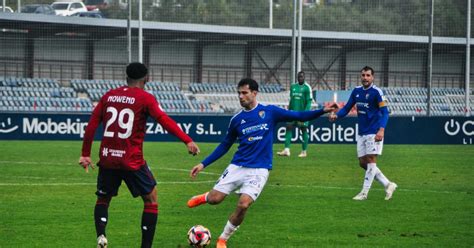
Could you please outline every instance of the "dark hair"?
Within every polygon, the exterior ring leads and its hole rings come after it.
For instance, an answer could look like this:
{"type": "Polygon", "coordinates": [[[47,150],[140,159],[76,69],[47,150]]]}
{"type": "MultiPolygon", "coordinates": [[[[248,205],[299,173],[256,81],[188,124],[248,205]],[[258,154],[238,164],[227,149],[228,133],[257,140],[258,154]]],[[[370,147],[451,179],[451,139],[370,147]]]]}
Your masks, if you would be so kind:
{"type": "Polygon", "coordinates": [[[138,62],[133,62],[128,65],[126,69],[126,73],[128,78],[134,80],[138,80],[143,78],[148,75],[148,71],[147,67],[143,64],[138,62]]]}
{"type": "Polygon", "coordinates": [[[374,75],[375,73],[373,69],[374,68],[368,67],[370,66],[366,66],[362,68],[361,71],[361,72],[364,71],[371,71],[371,74],[374,75]]]}
{"type": "Polygon", "coordinates": [[[305,72],[304,71],[300,71],[299,73],[298,71],[298,75],[302,74],[305,75],[305,72]]]}
{"type": "Polygon", "coordinates": [[[258,83],[254,80],[250,78],[245,78],[239,81],[241,82],[238,83],[238,87],[241,87],[245,85],[248,85],[249,89],[253,91],[258,91],[259,87],[258,83]]]}

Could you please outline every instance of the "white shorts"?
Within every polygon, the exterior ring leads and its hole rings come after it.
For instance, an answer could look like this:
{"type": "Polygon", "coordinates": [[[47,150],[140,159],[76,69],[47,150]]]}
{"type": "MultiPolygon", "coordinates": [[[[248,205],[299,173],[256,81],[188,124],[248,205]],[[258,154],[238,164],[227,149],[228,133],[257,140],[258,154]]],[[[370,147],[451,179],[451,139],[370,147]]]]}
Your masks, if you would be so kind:
{"type": "Polygon", "coordinates": [[[222,174],[218,181],[216,183],[213,189],[228,195],[231,191],[237,190],[236,193],[240,194],[244,193],[248,195],[255,201],[258,197],[263,189],[267,181],[269,174],[269,170],[262,168],[249,168],[230,164],[222,174]]]}
{"type": "Polygon", "coordinates": [[[380,155],[382,154],[383,144],[383,140],[381,141],[375,142],[375,134],[368,134],[370,135],[365,135],[359,136],[358,134],[357,147],[357,154],[359,158],[369,154],[371,155],[376,154],[376,155],[380,155]]]}

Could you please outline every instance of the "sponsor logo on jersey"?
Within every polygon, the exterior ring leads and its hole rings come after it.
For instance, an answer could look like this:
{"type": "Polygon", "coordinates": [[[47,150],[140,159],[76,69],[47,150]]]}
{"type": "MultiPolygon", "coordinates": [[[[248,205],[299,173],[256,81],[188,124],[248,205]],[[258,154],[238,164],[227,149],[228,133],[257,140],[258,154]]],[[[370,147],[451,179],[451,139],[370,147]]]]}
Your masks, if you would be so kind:
{"type": "Polygon", "coordinates": [[[124,150],[120,150],[108,148],[104,147],[102,151],[102,156],[105,157],[109,156],[109,154],[113,157],[123,157],[123,156],[126,152],[124,150]]]}
{"type": "Polygon", "coordinates": [[[263,124],[256,125],[254,126],[248,127],[242,130],[243,135],[255,132],[261,130],[268,130],[268,125],[267,123],[263,123],[263,124]]]}
{"type": "Polygon", "coordinates": [[[123,156],[126,152],[123,150],[109,149],[109,150],[111,154],[111,156],[116,157],[123,157],[123,156]]]}
{"type": "Polygon", "coordinates": [[[249,141],[253,141],[262,140],[263,138],[263,136],[257,136],[253,137],[249,137],[248,140],[249,141]]]}
{"type": "Polygon", "coordinates": [[[361,102],[357,102],[356,104],[357,108],[369,108],[369,103],[361,102]]]}

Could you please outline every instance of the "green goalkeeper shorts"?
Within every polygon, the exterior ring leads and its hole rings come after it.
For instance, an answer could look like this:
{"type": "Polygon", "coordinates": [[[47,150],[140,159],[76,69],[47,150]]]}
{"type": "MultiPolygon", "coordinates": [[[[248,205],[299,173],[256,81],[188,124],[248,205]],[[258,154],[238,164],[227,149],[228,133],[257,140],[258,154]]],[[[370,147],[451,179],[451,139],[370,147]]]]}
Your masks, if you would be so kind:
{"type": "Polygon", "coordinates": [[[306,122],[297,121],[293,121],[291,122],[287,122],[287,126],[290,125],[288,126],[301,127],[307,127],[309,126],[309,122],[308,121],[306,122]]]}

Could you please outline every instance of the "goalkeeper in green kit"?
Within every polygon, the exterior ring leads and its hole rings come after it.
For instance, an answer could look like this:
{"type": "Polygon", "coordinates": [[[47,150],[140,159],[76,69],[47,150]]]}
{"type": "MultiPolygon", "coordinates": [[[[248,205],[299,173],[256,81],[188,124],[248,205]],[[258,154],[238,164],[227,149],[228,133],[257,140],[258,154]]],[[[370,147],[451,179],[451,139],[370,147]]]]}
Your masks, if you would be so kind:
{"type": "MultiPolygon", "coordinates": [[[[312,97],[312,90],[310,85],[305,82],[305,74],[302,70],[298,74],[298,82],[291,85],[290,92],[289,110],[298,111],[305,111],[311,109],[312,97]]],[[[280,152],[276,152],[280,156],[290,156],[290,146],[294,127],[300,128],[303,137],[302,150],[298,157],[307,157],[307,149],[309,136],[308,133],[308,128],[309,122],[304,122],[294,121],[292,122],[288,122],[286,126],[285,143],[285,148],[280,152]]]]}

